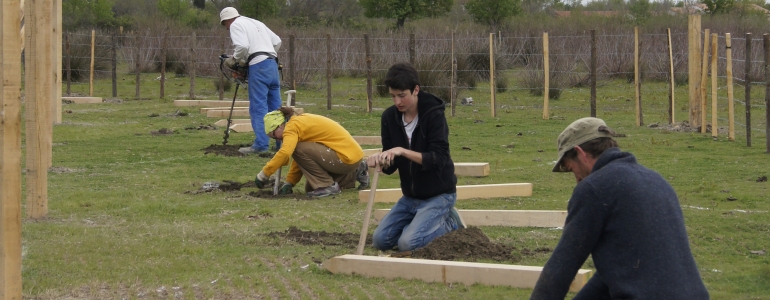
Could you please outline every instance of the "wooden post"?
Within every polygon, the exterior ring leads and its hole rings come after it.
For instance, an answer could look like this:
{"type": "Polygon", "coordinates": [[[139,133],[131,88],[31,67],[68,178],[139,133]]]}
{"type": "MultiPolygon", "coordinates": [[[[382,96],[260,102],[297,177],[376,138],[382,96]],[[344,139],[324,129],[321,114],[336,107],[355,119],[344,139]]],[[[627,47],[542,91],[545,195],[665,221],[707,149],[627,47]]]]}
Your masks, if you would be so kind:
{"type": "Polygon", "coordinates": [[[411,33],[409,37],[409,60],[412,65],[416,64],[415,63],[415,57],[416,43],[415,34],[413,33],[411,33]]]}
{"type": "Polygon", "coordinates": [[[638,27],[634,27],[634,70],[635,104],[636,122],[636,126],[642,126],[641,113],[641,98],[641,91],[639,65],[640,57],[640,51],[638,27]]]}
{"type": "Polygon", "coordinates": [[[668,43],[669,57],[670,74],[669,91],[669,124],[673,124],[676,122],[675,119],[675,77],[673,61],[673,53],[672,48],[671,31],[669,27],[667,30],[668,43]]]}
{"type": "Polygon", "coordinates": [[[4,300],[15,299],[22,299],[22,269],[21,200],[22,196],[21,163],[21,78],[22,74],[21,59],[21,43],[23,35],[20,27],[21,17],[19,13],[20,0],[3,0],[0,9],[0,20],[2,24],[0,31],[0,77],[2,91],[0,95],[0,106],[3,112],[0,116],[0,171],[0,299],[4,300]]]}
{"type": "Polygon", "coordinates": [[[62,0],[52,0],[52,18],[53,36],[51,41],[52,47],[53,80],[52,97],[52,120],[53,124],[60,124],[62,121],[62,43],[62,32],[63,28],[62,23],[62,0]]]}
{"type": "Polygon", "coordinates": [[[190,76],[190,85],[189,94],[190,100],[195,100],[195,89],[196,67],[196,63],[197,55],[196,57],[197,39],[197,34],[193,31],[192,35],[191,48],[191,56],[189,72],[190,76]]]}
{"type": "MultiPolygon", "coordinates": [[[[51,160],[52,146],[51,97],[53,87],[52,68],[52,22],[51,18],[52,7],[50,2],[42,1],[29,1],[27,7],[26,29],[27,35],[25,54],[25,93],[26,135],[25,139],[26,149],[26,186],[27,194],[26,205],[28,217],[35,219],[46,217],[48,210],[48,197],[47,175],[51,160]]],[[[92,30],[92,41],[94,36],[92,30]]]]}
{"type": "Polygon", "coordinates": [[[369,35],[364,33],[365,51],[366,58],[367,90],[367,112],[372,113],[372,102],[373,98],[372,87],[372,60],[370,46],[369,35]]]}
{"type": "Polygon", "coordinates": [[[160,92],[160,97],[162,100],[165,96],[165,89],[166,73],[167,55],[167,51],[166,47],[167,47],[166,33],[164,32],[161,38],[161,57],[160,92]]]}
{"type": "Polygon", "coordinates": [[[332,61],[331,42],[331,38],[329,33],[326,34],[327,62],[327,72],[326,76],[327,86],[327,110],[332,110],[332,61]]]}
{"type": "Polygon", "coordinates": [[[112,90],[112,97],[117,97],[117,43],[115,34],[111,34],[111,68],[112,90]]]}
{"type": "Polygon", "coordinates": [[[550,78],[549,65],[549,60],[548,37],[548,33],[544,31],[543,36],[543,50],[544,72],[544,92],[543,119],[548,121],[549,117],[549,82],[550,78]]]}
{"type": "MultiPolygon", "coordinates": [[[[766,138],[766,153],[770,153],[770,36],[766,32],[763,36],[764,54],[765,60],[764,65],[765,83],[766,85],[765,92],[766,110],[766,124],[765,128],[766,138]]],[[[747,131],[752,129],[747,127],[747,131]]]]}
{"type": "Polygon", "coordinates": [[[712,116],[711,120],[712,128],[712,137],[718,137],[718,126],[717,121],[718,113],[717,115],[718,105],[717,107],[718,95],[717,91],[718,81],[717,61],[718,55],[717,51],[718,41],[718,37],[716,33],[712,33],[711,38],[711,91],[712,97],[711,110],[712,116]]]}
{"type": "Polygon", "coordinates": [[[455,115],[455,107],[456,101],[455,86],[455,82],[457,67],[457,63],[455,57],[454,51],[455,49],[454,45],[455,39],[455,34],[453,31],[451,34],[451,59],[452,67],[450,77],[450,94],[451,116],[454,117],[455,115]]]}
{"type": "Polygon", "coordinates": [[[700,108],[701,106],[700,117],[701,133],[706,133],[706,94],[707,78],[709,67],[709,48],[710,30],[706,28],[704,32],[703,49],[702,63],[701,74],[701,86],[700,84],[701,91],[700,108]]]}
{"type": "Polygon", "coordinates": [[[747,143],[747,147],[751,147],[751,95],[751,80],[752,82],[751,70],[752,60],[751,62],[752,54],[751,56],[752,48],[752,33],[746,33],[746,42],[745,65],[745,100],[746,133],[747,143]]]}
{"type": "Polygon", "coordinates": [[[597,53],[596,42],[597,44],[596,35],[596,30],[592,28],[590,32],[591,40],[591,44],[590,73],[590,111],[591,117],[596,117],[596,91],[597,53]]]}
{"type": "Polygon", "coordinates": [[[135,37],[136,43],[136,48],[135,71],[135,77],[136,75],[135,82],[135,96],[136,98],[140,98],[140,85],[141,75],[140,77],[141,71],[141,43],[139,38],[137,34],[135,37]]]}
{"type": "Polygon", "coordinates": [[[701,72],[701,51],[700,53],[701,41],[700,31],[701,29],[701,15],[688,15],[688,70],[689,106],[690,110],[689,119],[689,123],[694,127],[700,126],[701,118],[701,72]]]}
{"type": "Polygon", "coordinates": [[[67,95],[71,95],[71,60],[70,43],[69,36],[70,38],[69,32],[65,37],[66,59],[66,75],[67,79],[66,90],[67,95]]]}
{"type": "Polygon", "coordinates": [[[494,39],[494,33],[490,33],[489,40],[490,67],[490,87],[491,99],[490,97],[491,115],[492,117],[496,117],[496,93],[495,70],[495,62],[494,39]]]}
{"type": "Polygon", "coordinates": [[[734,104],[733,77],[732,62],[731,39],[731,34],[726,32],[725,36],[726,58],[726,77],[727,83],[728,105],[728,119],[729,125],[728,140],[733,141],[735,140],[734,113],[734,104]]]}
{"type": "MultiPolygon", "coordinates": [[[[296,90],[296,77],[295,79],[296,71],[297,67],[295,63],[295,37],[293,34],[289,36],[289,55],[290,77],[290,82],[291,90],[296,90]]],[[[289,103],[292,104],[293,106],[293,103],[289,103]]]]}
{"type": "Polygon", "coordinates": [[[94,89],[93,84],[94,86],[94,67],[95,45],[95,30],[91,30],[91,44],[90,69],[89,90],[89,96],[93,96],[94,89]]]}
{"type": "MultiPolygon", "coordinates": [[[[223,100],[224,98],[224,74],[221,73],[223,72],[220,72],[219,77],[219,100],[223,100]]],[[[222,53],[225,53],[226,49],[225,48],[225,43],[223,40],[221,44],[222,53]]]]}

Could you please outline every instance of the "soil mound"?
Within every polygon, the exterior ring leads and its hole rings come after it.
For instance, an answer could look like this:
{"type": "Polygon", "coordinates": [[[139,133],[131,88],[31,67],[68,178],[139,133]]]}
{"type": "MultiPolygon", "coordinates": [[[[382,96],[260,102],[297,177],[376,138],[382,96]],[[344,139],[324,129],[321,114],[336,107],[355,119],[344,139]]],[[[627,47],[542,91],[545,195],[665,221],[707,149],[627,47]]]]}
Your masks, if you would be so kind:
{"type": "Polygon", "coordinates": [[[212,153],[216,155],[227,156],[236,156],[240,157],[245,155],[239,152],[238,150],[243,147],[247,147],[252,146],[247,144],[233,145],[212,144],[204,149],[204,155],[207,154],[212,153]]]}
{"type": "Polygon", "coordinates": [[[410,257],[415,258],[438,260],[451,260],[474,261],[481,259],[515,262],[521,260],[521,254],[512,246],[494,243],[478,228],[465,228],[456,230],[435,239],[423,248],[416,249],[410,257]]]}
{"type": "MultiPolygon", "coordinates": [[[[280,238],[293,241],[303,245],[338,245],[355,247],[358,243],[360,238],[360,234],[350,233],[328,233],[324,231],[317,232],[311,231],[304,231],[297,228],[297,227],[292,226],[284,232],[272,232],[267,234],[269,237],[280,238]]],[[[367,238],[367,246],[372,243],[370,235],[367,238]]]]}

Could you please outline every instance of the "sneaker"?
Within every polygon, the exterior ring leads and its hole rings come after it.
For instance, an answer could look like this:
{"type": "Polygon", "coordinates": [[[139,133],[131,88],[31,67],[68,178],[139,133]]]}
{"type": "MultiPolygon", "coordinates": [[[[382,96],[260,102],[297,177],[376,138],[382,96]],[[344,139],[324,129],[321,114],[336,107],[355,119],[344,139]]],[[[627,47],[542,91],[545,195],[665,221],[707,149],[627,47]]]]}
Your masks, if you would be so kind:
{"type": "Polygon", "coordinates": [[[356,171],[356,179],[360,184],[357,189],[361,190],[365,189],[369,187],[369,181],[368,166],[366,162],[366,160],[362,160],[359,165],[356,171]]]}
{"type": "Polygon", "coordinates": [[[456,229],[465,228],[467,228],[462,218],[456,208],[453,207],[450,211],[450,216],[454,221],[456,225],[456,229]]]}
{"type": "Polygon", "coordinates": [[[239,152],[245,155],[257,154],[264,151],[261,151],[252,147],[243,147],[238,149],[239,152]]]}
{"type": "Polygon", "coordinates": [[[315,189],[314,191],[310,192],[307,193],[308,196],[320,198],[332,195],[340,194],[341,190],[338,184],[336,182],[331,186],[315,189]]]}

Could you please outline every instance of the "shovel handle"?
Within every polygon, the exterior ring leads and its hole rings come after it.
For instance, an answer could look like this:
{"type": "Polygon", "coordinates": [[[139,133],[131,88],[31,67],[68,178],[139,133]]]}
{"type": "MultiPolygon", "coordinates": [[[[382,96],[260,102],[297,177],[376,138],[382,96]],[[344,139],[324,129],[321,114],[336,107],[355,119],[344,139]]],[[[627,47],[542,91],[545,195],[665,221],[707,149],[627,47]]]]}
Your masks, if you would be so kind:
{"type": "Polygon", "coordinates": [[[370,219],[374,201],[378,181],[379,171],[376,170],[378,166],[375,166],[375,173],[371,185],[369,197],[366,210],[362,229],[358,246],[356,251],[356,255],[362,255],[364,250],[365,245],[368,232],[368,227],[370,219]]]}

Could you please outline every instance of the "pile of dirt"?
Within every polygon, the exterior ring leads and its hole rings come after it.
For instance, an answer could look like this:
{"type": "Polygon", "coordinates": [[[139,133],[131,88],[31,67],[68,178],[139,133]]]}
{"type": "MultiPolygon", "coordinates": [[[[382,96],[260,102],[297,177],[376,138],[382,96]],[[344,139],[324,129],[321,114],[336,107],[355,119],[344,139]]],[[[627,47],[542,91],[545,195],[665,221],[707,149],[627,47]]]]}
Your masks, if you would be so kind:
{"type": "Polygon", "coordinates": [[[415,258],[438,260],[451,260],[474,261],[481,259],[499,261],[505,261],[516,262],[521,260],[521,254],[515,251],[516,247],[491,242],[487,236],[477,227],[456,230],[435,239],[423,248],[416,249],[410,257],[415,258]]]}
{"type": "Polygon", "coordinates": [[[168,135],[172,135],[178,133],[178,131],[165,128],[162,128],[156,131],[151,131],[151,134],[154,136],[168,135]]]}
{"type": "Polygon", "coordinates": [[[256,191],[249,192],[248,195],[252,197],[266,199],[282,199],[305,200],[314,200],[318,198],[316,198],[302,194],[297,194],[273,195],[272,184],[269,184],[269,186],[266,186],[265,189],[256,191]]]}
{"type": "Polygon", "coordinates": [[[185,127],[185,130],[215,130],[219,129],[217,127],[213,125],[208,124],[206,125],[191,126],[185,127]]]}
{"type": "Polygon", "coordinates": [[[185,192],[185,194],[196,194],[212,192],[217,191],[225,191],[223,192],[232,191],[239,191],[243,188],[248,187],[255,187],[255,183],[253,181],[249,181],[244,183],[235,182],[233,181],[225,180],[221,183],[215,182],[204,182],[198,190],[190,191],[185,192]]]}
{"type": "MultiPolygon", "coordinates": [[[[328,233],[324,231],[317,232],[311,231],[303,231],[293,226],[283,232],[273,232],[266,234],[270,237],[279,238],[296,242],[303,245],[334,245],[355,247],[358,243],[360,238],[360,234],[350,233],[328,233]]],[[[372,241],[371,236],[367,236],[366,244],[371,245],[372,241]]]]}
{"type": "Polygon", "coordinates": [[[201,149],[205,151],[203,155],[207,154],[212,153],[216,155],[227,156],[246,156],[238,151],[241,147],[247,147],[252,146],[247,144],[233,145],[212,144],[204,149],[201,149]]]}

